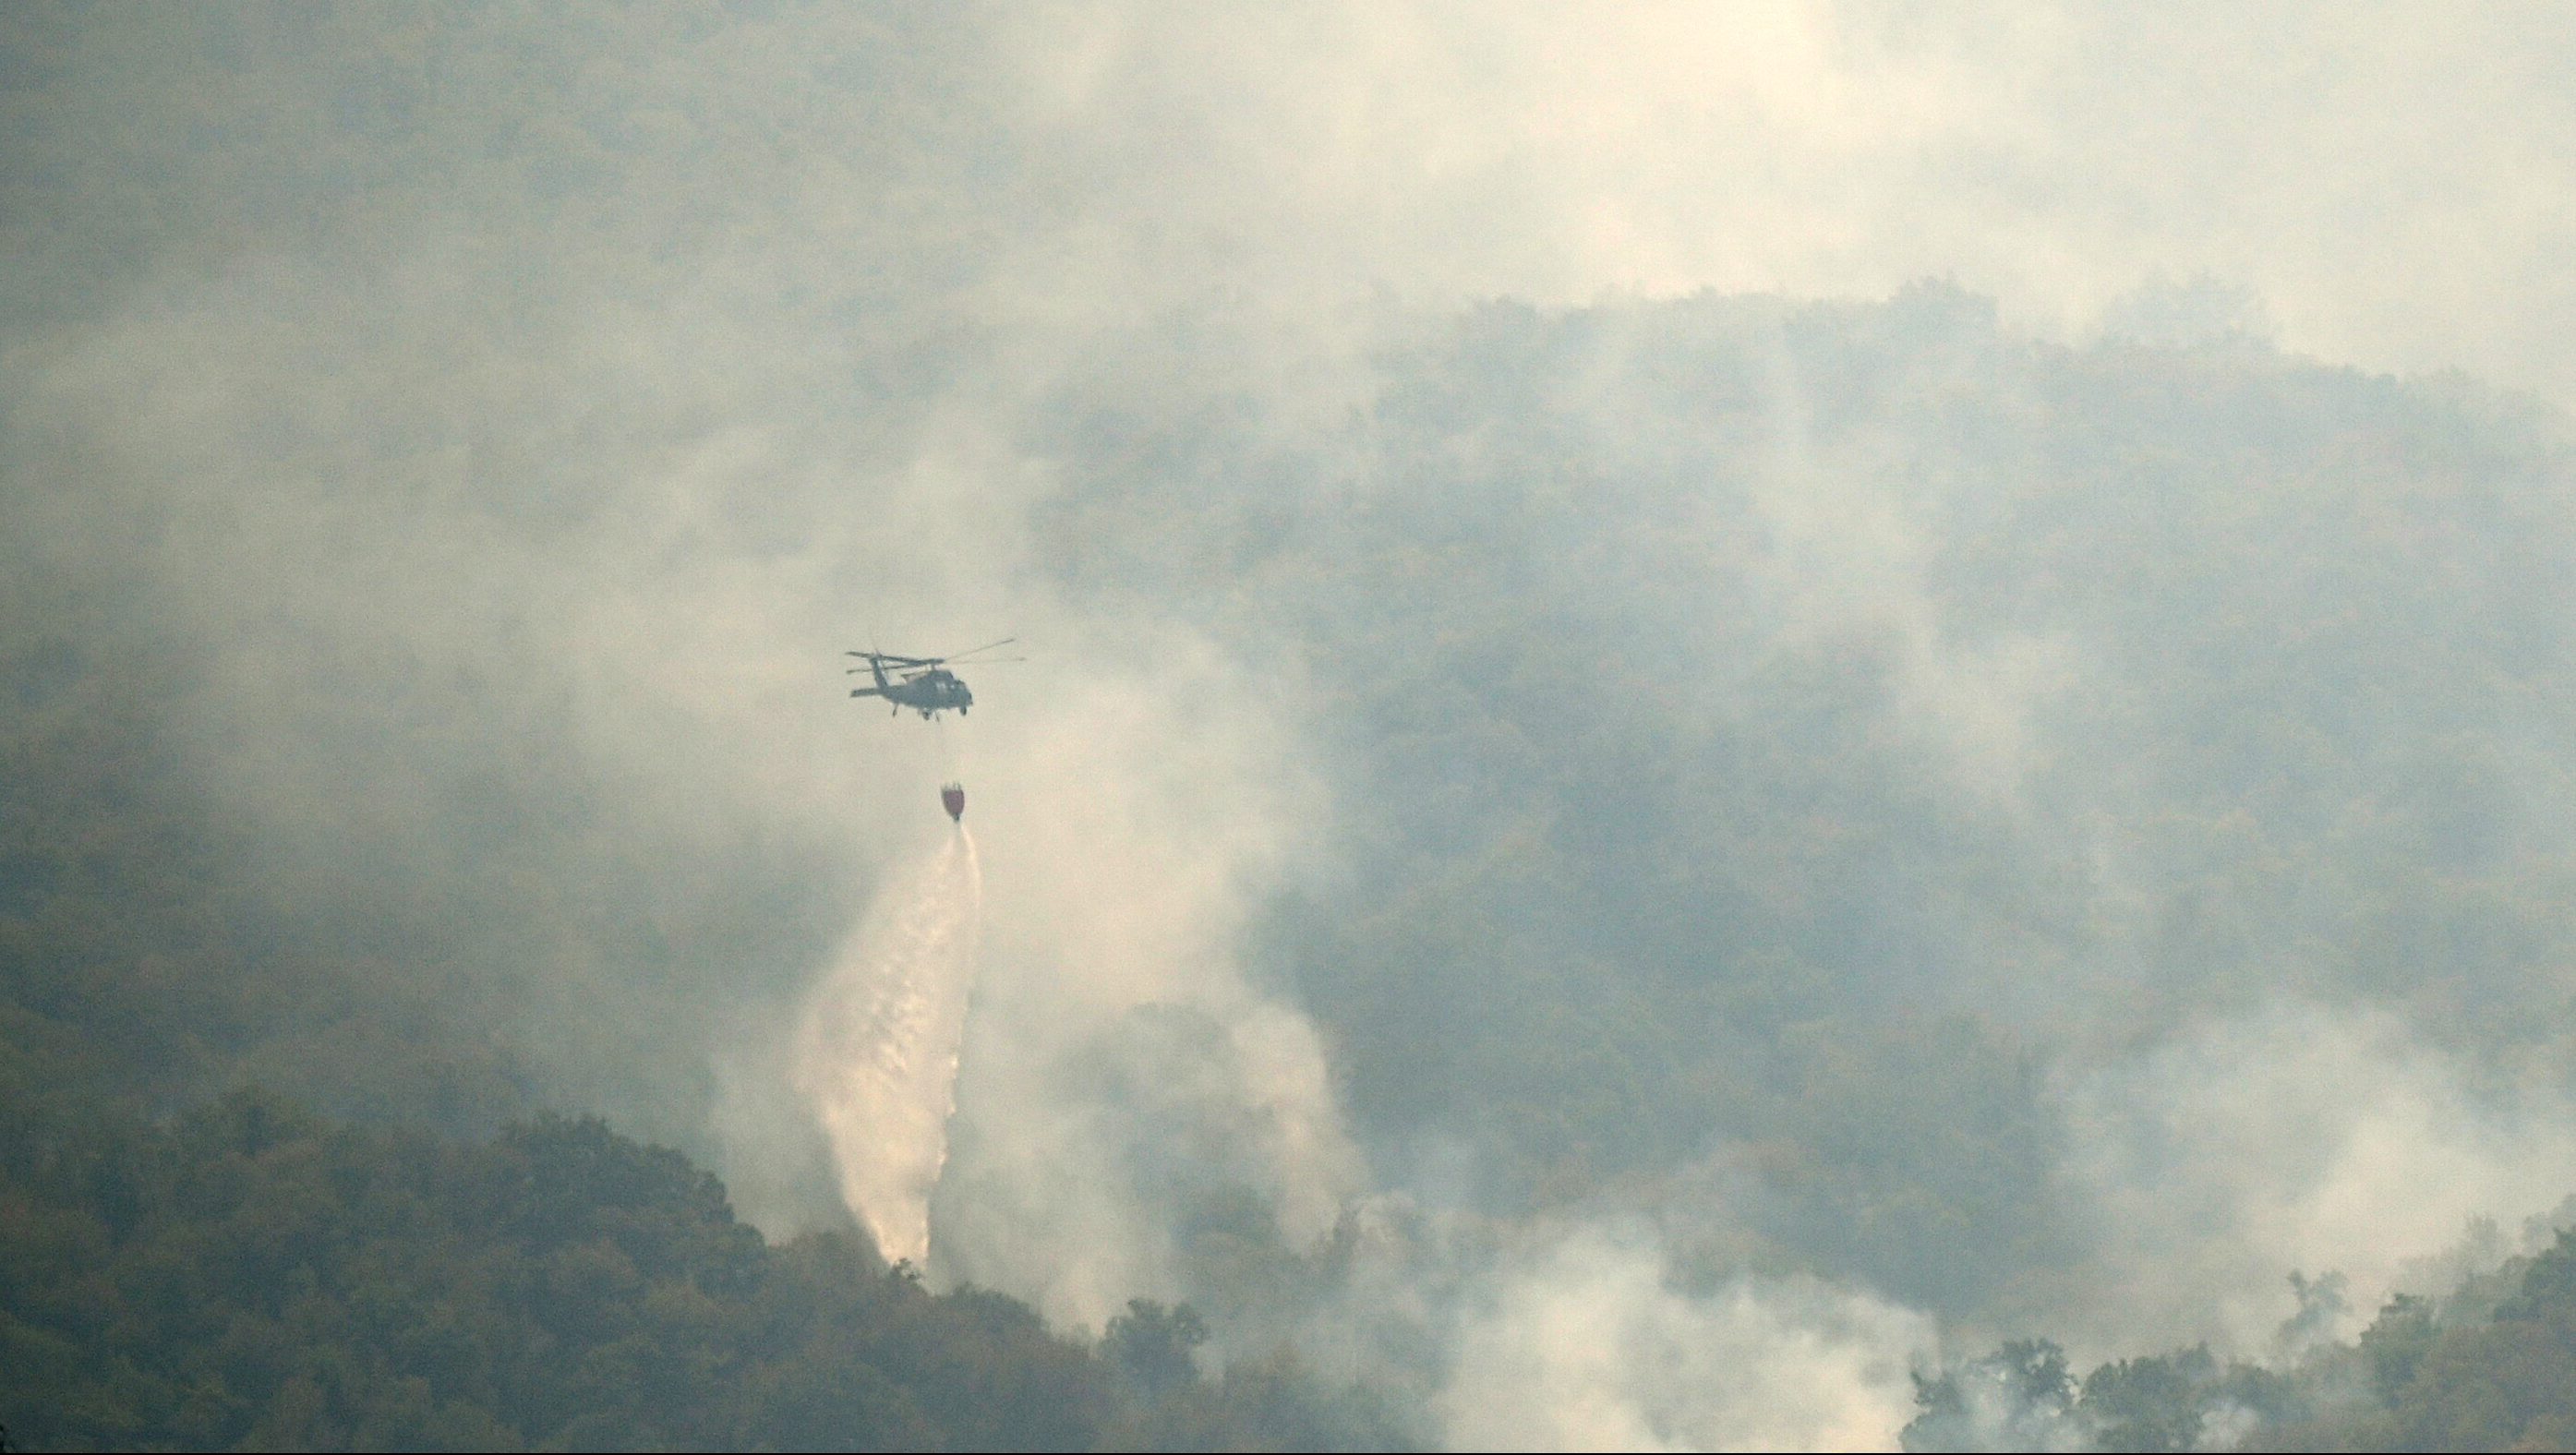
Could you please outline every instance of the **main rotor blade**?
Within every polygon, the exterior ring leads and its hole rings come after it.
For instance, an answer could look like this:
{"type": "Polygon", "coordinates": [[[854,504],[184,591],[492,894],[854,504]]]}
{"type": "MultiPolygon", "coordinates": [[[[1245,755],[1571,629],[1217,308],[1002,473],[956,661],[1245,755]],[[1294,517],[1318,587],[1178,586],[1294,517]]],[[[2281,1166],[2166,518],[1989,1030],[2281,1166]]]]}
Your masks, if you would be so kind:
{"type": "Polygon", "coordinates": [[[945,662],[959,661],[1000,646],[1010,644],[1016,641],[1016,637],[1000,639],[966,651],[952,654],[946,657],[933,660],[945,662]]]}

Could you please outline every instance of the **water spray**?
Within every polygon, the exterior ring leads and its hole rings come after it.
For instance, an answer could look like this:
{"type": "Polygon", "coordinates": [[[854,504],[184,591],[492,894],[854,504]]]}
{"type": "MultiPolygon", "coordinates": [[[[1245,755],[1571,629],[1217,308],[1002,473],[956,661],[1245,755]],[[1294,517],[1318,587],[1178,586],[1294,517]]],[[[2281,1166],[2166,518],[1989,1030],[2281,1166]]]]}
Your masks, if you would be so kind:
{"type": "MultiPolygon", "coordinates": [[[[897,877],[882,893],[808,1002],[798,1034],[794,1078],[830,1141],[845,1205],[871,1232],[886,1259],[925,1263],[930,1245],[928,1205],[944,1164],[964,1025],[973,983],[980,914],[980,866],[974,842],[960,821],[943,848],[897,877]]],[[[963,814],[962,789],[958,789],[950,814],[963,814]]]]}

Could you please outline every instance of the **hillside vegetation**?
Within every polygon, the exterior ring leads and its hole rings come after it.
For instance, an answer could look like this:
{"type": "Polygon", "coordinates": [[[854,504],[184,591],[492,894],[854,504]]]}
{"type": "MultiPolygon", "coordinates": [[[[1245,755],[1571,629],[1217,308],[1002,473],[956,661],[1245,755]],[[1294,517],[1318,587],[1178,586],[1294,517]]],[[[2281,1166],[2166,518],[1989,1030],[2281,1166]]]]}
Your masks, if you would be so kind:
{"type": "Polygon", "coordinates": [[[846,1234],[813,1235],[775,1247],[734,1217],[719,1183],[672,1152],[633,1144],[596,1121],[544,1117],[477,1144],[414,1131],[332,1125],[256,1092],[238,1092],[158,1126],[104,1114],[15,1117],[0,1145],[0,1358],[11,1438],[24,1449],[795,1449],[1389,1448],[1408,1438],[1366,1405],[1326,1400],[1290,1358],[1242,1363],[1207,1382],[1190,1358],[1204,1332],[1193,1313],[1137,1301],[1091,1345],[1051,1334],[1025,1303],[981,1289],[934,1295],[846,1234]]]}

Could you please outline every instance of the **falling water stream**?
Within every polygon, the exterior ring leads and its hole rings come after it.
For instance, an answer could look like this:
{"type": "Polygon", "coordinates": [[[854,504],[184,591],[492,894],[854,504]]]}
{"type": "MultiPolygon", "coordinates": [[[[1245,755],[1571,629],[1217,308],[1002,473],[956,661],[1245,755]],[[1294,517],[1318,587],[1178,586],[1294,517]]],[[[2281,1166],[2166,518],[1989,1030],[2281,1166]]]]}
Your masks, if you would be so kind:
{"type": "Polygon", "coordinates": [[[898,875],[880,896],[812,996],[800,1026],[795,1062],[797,1086],[814,1110],[831,1144],[845,1203],[872,1233],[886,1259],[924,1263],[929,1251],[928,1203],[946,1157],[947,1131],[974,972],[980,909],[980,868],[972,836],[959,825],[937,852],[898,875]]]}

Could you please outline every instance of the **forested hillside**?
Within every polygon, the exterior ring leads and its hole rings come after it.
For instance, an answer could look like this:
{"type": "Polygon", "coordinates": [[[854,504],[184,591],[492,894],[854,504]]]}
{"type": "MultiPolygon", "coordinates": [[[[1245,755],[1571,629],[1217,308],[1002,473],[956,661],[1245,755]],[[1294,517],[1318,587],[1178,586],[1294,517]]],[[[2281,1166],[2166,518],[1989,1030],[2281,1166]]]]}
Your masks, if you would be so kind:
{"type": "Polygon", "coordinates": [[[1024,1302],[975,1288],[934,1295],[846,1234],[817,1234],[776,1247],[735,1218],[719,1183],[674,1153],[633,1144],[594,1120],[537,1119],[481,1144],[396,1128],[337,1127],[256,1092],[240,1092],[156,1126],[98,1110],[13,1111],[0,1152],[0,1360],[16,1448],[783,1449],[1387,1448],[1410,1443],[1404,1428],[1366,1403],[1327,1400],[1288,1353],[1203,1380],[1190,1355],[1205,1335],[1193,1312],[1137,1301],[1091,1346],[1052,1335],[1024,1302]]]}

